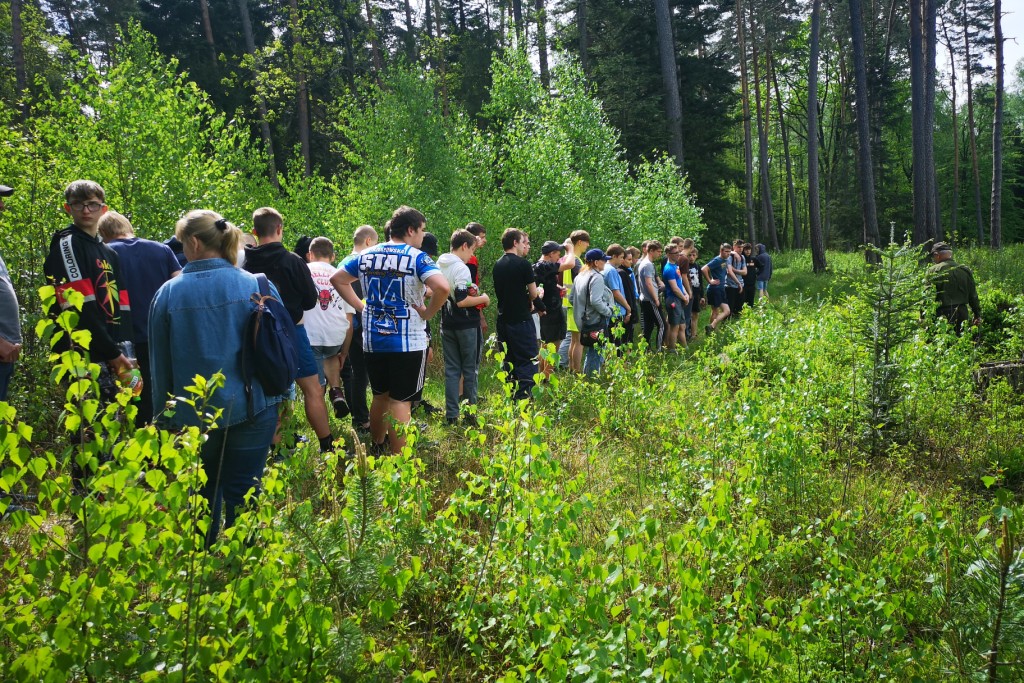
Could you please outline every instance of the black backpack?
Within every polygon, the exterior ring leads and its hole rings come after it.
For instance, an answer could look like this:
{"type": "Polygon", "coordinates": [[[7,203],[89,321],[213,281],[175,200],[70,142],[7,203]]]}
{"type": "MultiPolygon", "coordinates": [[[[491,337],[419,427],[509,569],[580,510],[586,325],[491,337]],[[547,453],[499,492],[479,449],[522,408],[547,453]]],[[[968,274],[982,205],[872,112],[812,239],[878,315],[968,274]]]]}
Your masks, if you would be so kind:
{"type": "Polygon", "coordinates": [[[246,325],[242,350],[243,356],[242,363],[250,415],[252,411],[252,382],[253,376],[259,382],[267,396],[276,396],[286,394],[297,377],[298,356],[294,324],[283,303],[272,295],[267,277],[263,274],[256,274],[260,292],[252,294],[253,308],[246,325]]]}

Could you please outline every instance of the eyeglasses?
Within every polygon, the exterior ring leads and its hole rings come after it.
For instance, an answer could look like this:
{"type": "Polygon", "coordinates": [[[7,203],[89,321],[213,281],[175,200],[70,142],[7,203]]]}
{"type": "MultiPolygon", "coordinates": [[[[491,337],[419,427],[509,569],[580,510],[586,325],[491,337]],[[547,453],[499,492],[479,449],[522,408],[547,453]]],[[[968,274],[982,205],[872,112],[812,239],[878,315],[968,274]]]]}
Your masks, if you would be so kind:
{"type": "Polygon", "coordinates": [[[105,205],[100,202],[92,201],[90,202],[76,202],[69,204],[71,209],[77,212],[81,212],[86,209],[90,212],[94,212],[99,210],[105,205]]]}

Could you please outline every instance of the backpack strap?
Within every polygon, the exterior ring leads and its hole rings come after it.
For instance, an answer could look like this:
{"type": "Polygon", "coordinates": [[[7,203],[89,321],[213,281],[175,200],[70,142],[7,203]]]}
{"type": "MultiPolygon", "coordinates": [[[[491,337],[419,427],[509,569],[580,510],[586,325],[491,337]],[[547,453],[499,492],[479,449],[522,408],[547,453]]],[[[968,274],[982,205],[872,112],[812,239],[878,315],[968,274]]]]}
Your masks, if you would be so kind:
{"type": "MultiPolygon", "coordinates": [[[[252,388],[252,377],[250,363],[250,352],[253,341],[250,337],[253,333],[251,322],[247,321],[243,334],[244,335],[241,353],[241,362],[244,388],[246,397],[247,414],[250,419],[254,416],[254,400],[252,388]]],[[[254,306],[254,311],[249,315],[256,315],[259,307],[263,305],[264,301],[271,296],[268,279],[264,273],[255,274],[259,291],[252,294],[251,301],[254,306]]]]}

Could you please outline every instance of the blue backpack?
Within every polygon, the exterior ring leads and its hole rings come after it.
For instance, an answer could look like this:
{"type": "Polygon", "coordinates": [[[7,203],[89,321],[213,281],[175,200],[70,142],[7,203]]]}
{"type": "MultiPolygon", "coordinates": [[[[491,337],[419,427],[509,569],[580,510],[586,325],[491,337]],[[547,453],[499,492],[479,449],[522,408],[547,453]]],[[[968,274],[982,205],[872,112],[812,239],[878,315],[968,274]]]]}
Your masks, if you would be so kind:
{"type": "Polygon", "coordinates": [[[256,274],[260,292],[252,295],[253,308],[246,325],[243,347],[243,371],[250,416],[252,412],[252,380],[255,376],[267,396],[276,396],[288,393],[297,376],[298,356],[295,335],[295,326],[283,303],[271,294],[268,278],[263,274],[256,274]]]}

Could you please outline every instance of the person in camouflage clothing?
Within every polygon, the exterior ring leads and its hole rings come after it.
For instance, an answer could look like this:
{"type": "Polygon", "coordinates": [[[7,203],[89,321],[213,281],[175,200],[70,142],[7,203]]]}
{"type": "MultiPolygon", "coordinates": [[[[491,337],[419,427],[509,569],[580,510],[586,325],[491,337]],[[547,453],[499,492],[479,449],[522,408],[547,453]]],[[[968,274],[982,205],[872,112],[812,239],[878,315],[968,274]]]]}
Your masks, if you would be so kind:
{"type": "Polygon", "coordinates": [[[931,248],[930,252],[934,265],[929,268],[929,273],[936,288],[936,299],[938,303],[937,314],[947,319],[956,330],[958,336],[962,334],[964,324],[968,319],[968,306],[973,316],[972,325],[977,326],[981,321],[981,311],[976,284],[970,269],[952,260],[952,248],[946,242],[938,242],[931,248]]]}

